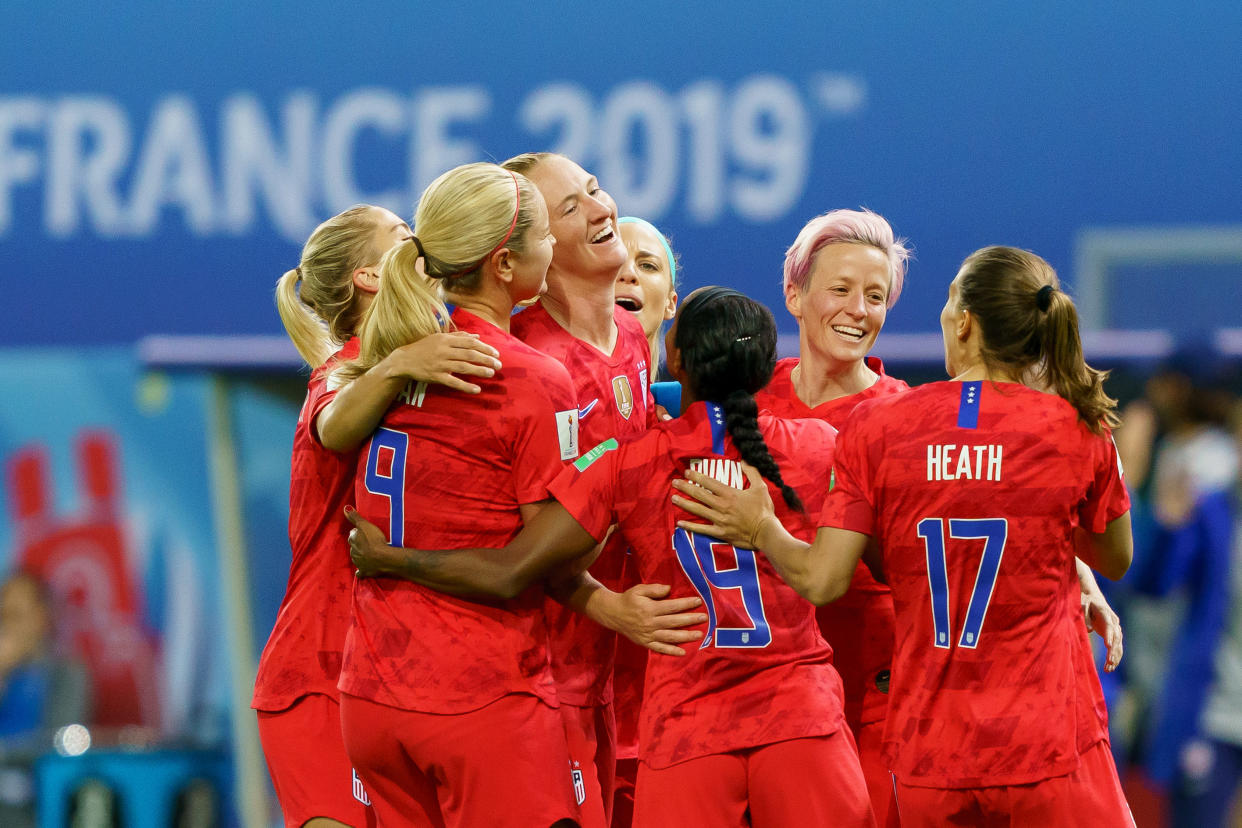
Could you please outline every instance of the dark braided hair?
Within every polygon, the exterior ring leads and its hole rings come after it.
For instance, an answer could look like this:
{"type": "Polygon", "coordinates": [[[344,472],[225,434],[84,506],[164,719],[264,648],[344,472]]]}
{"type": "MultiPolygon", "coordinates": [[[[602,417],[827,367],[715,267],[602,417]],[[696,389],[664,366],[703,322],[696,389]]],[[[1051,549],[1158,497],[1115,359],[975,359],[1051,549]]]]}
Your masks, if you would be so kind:
{"type": "Polygon", "coordinates": [[[781,477],[780,469],[770,453],[757,422],[758,407],[752,395],[765,386],[772,377],[776,360],[776,326],[771,312],[763,305],[730,288],[714,286],[695,291],[682,305],[677,317],[674,340],[688,384],[697,399],[710,401],[721,405],[726,417],[726,430],[743,459],[779,488],[787,505],[798,512],[806,511],[798,495],[781,477]]]}

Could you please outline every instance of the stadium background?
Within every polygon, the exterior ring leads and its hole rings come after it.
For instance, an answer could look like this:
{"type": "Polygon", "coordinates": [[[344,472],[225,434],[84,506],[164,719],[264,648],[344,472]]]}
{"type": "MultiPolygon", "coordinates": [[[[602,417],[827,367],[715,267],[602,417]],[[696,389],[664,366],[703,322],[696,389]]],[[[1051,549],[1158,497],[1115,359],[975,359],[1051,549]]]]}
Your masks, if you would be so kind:
{"type": "Polygon", "coordinates": [[[406,218],[425,183],[451,165],[542,148],[566,152],[596,174],[624,212],[645,216],[669,233],[681,257],[684,290],[712,282],[734,286],[774,307],[788,350],[797,340],[779,291],[781,255],[805,219],[830,208],[866,206],[886,216],[916,250],[906,289],[875,349],[895,374],[913,382],[941,375],[936,316],[958,262],[982,244],[1004,243],[1036,250],[1055,266],[1080,303],[1092,362],[1117,370],[1112,392],[1133,399],[1151,368],[1183,344],[1235,361],[1242,355],[1242,143],[1238,139],[1242,6],[1209,1],[1192,14],[1156,1],[1006,5],[979,2],[655,3],[592,7],[563,4],[329,4],[132,4],[104,9],[48,0],[7,6],[0,27],[0,270],[10,303],[0,365],[10,388],[0,405],[0,448],[7,506],[0,514],[0,568],[40,566],[66,598],[61,631],[91,651],[91,669],[125,701],[108,703],[85,756],[47,758],[39,778],[49,821],[87,768],[126,789],[127,824],[157,824],[189,777],[211,779],[228,824],[265,825],[268,792],[247,703],[255,660],[274,618],[287,574],[287,456],[305,375],[280,330],[271,290],[317,221],[360,200],[384,205],[406,218]]]}

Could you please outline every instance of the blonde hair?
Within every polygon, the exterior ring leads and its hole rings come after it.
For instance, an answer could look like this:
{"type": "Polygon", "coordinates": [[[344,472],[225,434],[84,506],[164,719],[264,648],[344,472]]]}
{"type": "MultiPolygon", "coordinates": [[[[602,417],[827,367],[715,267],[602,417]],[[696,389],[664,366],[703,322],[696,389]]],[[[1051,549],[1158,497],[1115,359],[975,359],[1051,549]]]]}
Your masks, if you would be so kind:
{"type": "Polygon", "coordinates": [[[348,383],[376,365],[397,348],[446,329],[449,324],[449,313],[442,300],[437,286],[427,279],[416,266],[421,253],[413,241],[407,240],[397,244],[384,255],[379,266],[379,288],[359,327],[359,355],[356,359],[346,362],[334,371],[333,380],[348,383]]]}
{"type": "Polygon", "coordinates": [[[380,252],[376,249],[375,238],[381,220],[376,208],[370,205],[356,205],[322,223],[313,231],[303,248],[298,267],[285,273],[277,282],[276,301],[278,311],[287,333],[301,356],[312,368],[322,365],[342,343],[355,334],[360,315],[355,302],[354,271],[376,261],[380,252]]]}
{"type": "Polygon", "coordinates": [[[359,327],[360,351],[358,358],[339,367],[333,377],[347,383],[368,370],[397,348],[450,327],[449,315],[439,290],[469,295],[481,286],[483,264],[502,244],[519,254],[528,248],[527,232],[537,218],[537,191],[527,178],[493,164],[480,162],[456,167],[434,180],[420,198],[415,217],[415,238],[394,246],[380,263],[379,288],[359,327]],[[420,271],[416,263],[423,258],[425,267],[420,271]]]}
{"type": "Polygon", "coordinates": [[[547,160],[554,157],[564,158],[569,161],[568,156],[544,151],[523,153],[512,157],[501,163],[502,168],[524,175],[529,176],[530,172],[547,160]]]}
{"type": "Polygon", "coordinates": [[[491,163],[479,162],[460,166],[438,177],[427,187],[419,201],[415,217],[415,233],[425,259],[425,270],[428,277],[442,280],[446,292],[470,294],[479,288],[483,262],[503,244],[520,255],[528,249],[527,232],[538,216],[535,203],[541,196],[526,176],[491,163]]]}

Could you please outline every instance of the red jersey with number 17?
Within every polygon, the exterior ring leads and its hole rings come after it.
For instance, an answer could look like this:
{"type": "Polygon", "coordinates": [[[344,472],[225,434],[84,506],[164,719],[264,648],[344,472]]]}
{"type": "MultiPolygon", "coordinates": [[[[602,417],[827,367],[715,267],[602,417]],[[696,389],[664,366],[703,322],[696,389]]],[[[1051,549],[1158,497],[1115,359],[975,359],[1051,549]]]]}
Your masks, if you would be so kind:
{"type": "Polygon", "coordinates": [[[312,373],[294,434],[291,462],[289,532],[292,555],[288,585],[275,624],[259,662],[252,705],[256,709],[273,712],[286,709],[305,694],[316,693],[338,699],[337,681],[341,664],[341,652],[349,624],[350,602],[354,568],[350,561],[346,539],[350,526],[342,510],[351,499],[358,452],[336,453],[320,445],[313,426],[316,418],[337,394],[335,388],[329,388],[328,375],[338,364],[358,356],[358,341],[355,337],[312,373]]]}
{"type": "Polygon", "coordinates": [[[1027,784],[1071,772],[1078,767],[1078,711],[1075,636],[1082,621],[1069,602],[1077,602],[1073,533],[1078,526],[1096,534],[1130,508],[1111,436],[1091,433],[1066,400],[1013,383],[953,382],[930,383],[900,395],[860,404],[842,427],[821,525],[864,533],[877,538],[894,600],[898,632],[885,737],[886,754],[899,781],[914,786],[957,788],[1027,784]]]}
{"type": "MultiPolygon", "coordinates": [[[[458,330],[474,333],[498,350],[503,367],[493,378],[479,381],[482,392],[472,396],[425,383],[412,383],[395,402],[360,457],[355,492],[359,514],[382,528],[393,545],[435,549],[505,546],[521,529],[520,505],[546,500],[548,482],[578,453],[576,400],[567,373],[559,363],[459,307],[452,316],[458,330]]],[[[507,694],[530,693],[556,707],[557,699],[550,665],[542,588],[536,585],[511,601],[464,600],[397,578],[358,579],[353,591],[353,621],[346,640],[339,688],[346,693],[393,707],[429,713],[455,714],[476,710],[507,694]]]]}
{"type": "MultiPolygon", "coordinates": [[[[578,401],[581,445],[591,447],[612,437],[624,441],[644,432],[654,421],[654,405],[649,395],[649,346],[639,323],[628,311],[613,307],[618,338],[610,355],[571,335],[538,304],[512,317],[513,334],[527,344],[561,362],[570,374],[578,401]]],[[[612,677],[617,635],[549,598],[546,608],[553,642],[553,664],[561,702],[581,707],[599,706],[612,701],[612,677]]],[[[625,558],[625,545],[618,539],[609,541],[589,572],[609,588],[620,589],[625,558]]]]}
{"type": "MultiPolygon", "coordinates": [[[[894,613],[891,594],[887,586],[876,581],[868,567],[860,561],[846,595],[837,601],[817,608],[816,615],[822,633],[833,648],[834,662],[844,685],[846,719],[855,730],[862,724],[881,721],[885,718],[888,701],[888,687],[894,644],[894,613]]],[[[866,357],[866,364],[878,377],[868,389],[809,408],[797,395],[791,374],[800,362],[796,357],[778,361],[772,380],[755,397],[759,407],[783,418],[818,418],[839,429],[857,405],[867,400],[894,395],[909,390],[907,383],[886,374],[882,363],[877,357],[866,357]]]]}
{"type": "MultiPolygon", "coordinates": [[[[593,537],[601,538],[613,522],[632,548],[643,582],[670,584],[669,598],[700,596],[708,620],[701,643],[685,645],[686,657],[652,655],[648,660],[639,730],[640,759],[659,769],[702,756],[740,750],[785,740],[833,734],[844,725],[840,679],[831,665],[832,652],[817,629],[812,605],[793,592],[763,555],[676,528],[676,520],[688,515],[671,503],[671,481],[691,466],[738,489],[746,485],[738,453],[725,431],[723,410],[711,403],[697,403],[676,420],[663,422],[635,441],[623,445],[612,439],[589,451],[550,485],[550,492],[593,537]]],[[[818,420],[787,421],[761,413],[758,425],[785,481],[797,491],[809,511],[804,516],[788,510],[779,492],[769,485],[779,518],[789,527],[809,526],[824,496],[835,430],[818,420]]]]}

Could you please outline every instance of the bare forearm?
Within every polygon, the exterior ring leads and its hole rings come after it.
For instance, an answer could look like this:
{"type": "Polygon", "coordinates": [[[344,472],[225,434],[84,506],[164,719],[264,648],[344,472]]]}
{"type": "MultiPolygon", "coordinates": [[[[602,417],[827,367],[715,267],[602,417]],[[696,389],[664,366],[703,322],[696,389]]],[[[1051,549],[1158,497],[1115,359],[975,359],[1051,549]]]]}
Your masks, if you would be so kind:
{"type": "Polygon", "coordinates": [[[848,590],[859,561],[870,540],[869,535],[828,527],[820,527],[813,544],[808,544],[795,538],[774,518],[762,525],[757,535],[757,544],[786,582],[797,592],[813,604],[822,605],[836,601],[848,590]]]}
{"type": "Polygon", "coordinates": [[[505,563],[505,549],[476,549],[429,551],[388,547],[396,562],[389,573],[443,593],[460,596],[482,596],[508,598],[519,594],[525,586],[516,581],[514,567],[505,563]]]}
{"type": "Polygon", "coordinates": [[[347,510],[347,517],[356,527],[349,533],[350,557],[362,576],[386,575],[404,578],[436,590],[457,595],[486,595],[504,598],[515,597],[547,572],[590,551],[596,542],[559,504],[549,503],[545,508],[532,503],[523,507],[523,517],[530,522],[505,547],[428,551],[391,547],[378,527],[347,510]]]}
{"type": "Polygon", "coordinates": [[[792,536],[778,519],[773,516],[766,519],[755,536],[754,545],[772,564],[782,579],[798,593],[809,600],[813,600],[810,596],[816,593],[810,566],[810,545],[792,536]]]}
{"type": "Polygon", "coordinates": [[[625,636],[629,640],[654,652],[674,656],[684,655],[685,651],[679,646],[700,640],[703,630],[692,630],[687,627],[705,624],[708,616],[697,611],[702,602],[696,595],[669,599],[670,586],[662,584],[638,584],[621,593],[616,593],[602,585],[588,573],[582,572],[570,580],[564,581],[549,591],[554,597],[604,627],[625,636]]]}
{"type": "Polygon", "coordinates": [[[332,451],[342,452],[354,450],[376,429],[392,402],[409,382],[409,378],[393,372],[385,360],[341,389],[315,420],[315,427],[321,443],[332,451]]]}
{"type": "Polygon", "coordinates": [[[549,596],[568,607],[582,614],[608,629],[617,630],[615,613],[611,612],[614,607],[609,600],[618,596],[602,584],[587,571],[579,571],[575,575],[547,581],[546,586],[549,596]]]}
{"type": "Polygon", "coordinates": [[[1080,591],[1083,595],[1092,596],[1101,594],[1098,583],[1090,566],[1081,559],[1076,557],[1075,560],[1076,571],[1080,587],[1080,591]]]}

